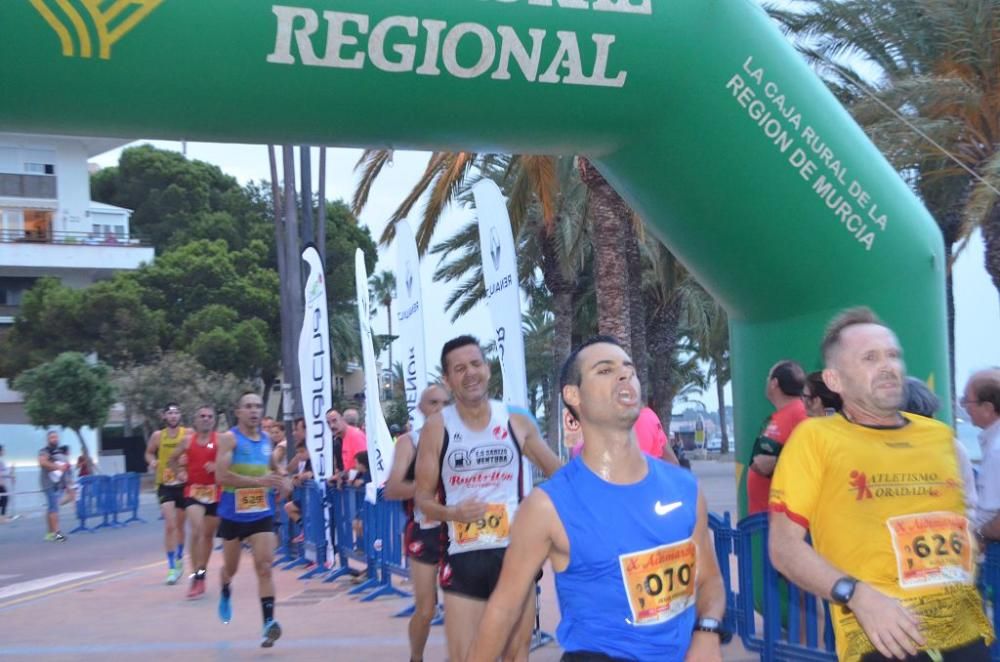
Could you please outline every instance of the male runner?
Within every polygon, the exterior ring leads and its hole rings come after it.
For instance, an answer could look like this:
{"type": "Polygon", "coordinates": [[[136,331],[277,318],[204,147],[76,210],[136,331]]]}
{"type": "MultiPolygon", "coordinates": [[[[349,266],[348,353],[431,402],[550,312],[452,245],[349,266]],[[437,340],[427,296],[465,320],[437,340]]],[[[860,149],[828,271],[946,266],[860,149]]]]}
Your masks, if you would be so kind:
{"type": "Polygon", "coordinates": [[[721,660],[721,622],[725,608],[725,592],[708,527],[706,502],[690,472],[643,453],[631,431],[642,407],[639,381],[629,356],[615,339],[599,335],[583,344],[566,359],[560,378],[563,400],[587,440],[580,455],[531,493],[518,510],[498,586],[490,599],[466,661],[495,660],[502,653],[525,596],[530,594],[537,573],[547,558],[554,568],[561,615],[558,635],[566,662],[613,660],[721,660]]]}
{"type": "MultiPolygon", "coordinates": [[[[385,499],[405,500],[408,517],[405,538],[405,549],[410,562],[410,575],[414,596],[414,611],[409,623],[410,662],[421,662],[432,621],[436,615],[437,599],[437,588],[436,577],[439,564],[443,556],[442,524],[426,518],[421,510],[414,505],[418,431],[397,437],[392,470],[385,487],[385,499]]],[[[440,412],[447,402],[447,393],[442,386],[435,384],[430,386],[421,394],[418,407],[425,418],[440,412]]]]}
{"type": "Polygon", "coordinates": [[[185,511],[191,530],[191,561],[195,572],[186,598],[195,599],[204,594],[207,565],[210,557],[218,524],[217,507],[219,496],[219,488],[215,479],[215,467],[217,448],[216,416],[213,406],[202,406],[197,410],[194,423],[194,429],[175,450],[168,460],[168,466],[180,475],[181,471],[179,466],[182,456],[186,458],[186,482],[184,487],[185,511]]]}
{"type": "MultiPolygon", "coordinates": [[[[464,660],[488,599],[495,587],[509,539],[509,529],[523,495],[522,454],[532,460],[548,477],[559,468],[559,460],[540,437],[536,425],[521,414],[509,414],[506,405],[488,398],[490,369],[477,339],[464,335],[448,341],[442,350],[443,379],[455,402],[427,419],[419,437],[416,476],[416,503],[428,519],[447,522],[450,542],[439,580],[445,594],[446,634],[450,660],[464,660]]],[[[510,639],[508,654],[512,659],[526,659],[534,617],[534,595],[523,595],[520,623],[510,639]]]]}
{"type": "Polygon", "coordinates": [[[275,592],[272,576],[273,555],[276,544],[274,532],[275,497],[273,490],[277,489],[284,496],[291,491],[290,480],[278,473],[272,463],[272,448],[269,436],[259,428],[263,406],[262,399],[255,392],[247,392],[240,397],[236,409],[237,426],[219,436],[216,460],[216,479],[223,489],[218,509],[220,520],[218,534],[223,540],[224,564],[221,575],[221,590],[218,615],[225,624],[232,620],[231,582],[238,569],[243,541],[248,540],[252,550],[264,623],[261,647],[270,648],[281,635],[281,627],[274,619],[275,592]]]}
{"type": "Polygon", "coordinates": [[[155,470],[156,476],[157,493],[164,522],[164,542],[168,563],[168,573],[166,583],[170,585],[176,584],[181,576],[183,567],[182,559],[185,536],[183,478],[168,466],[168,459],[185,438],[185,429],[181,424],[181,412],[178,404],[172,401],[164,407],[162,415],[166,427],[153,433],[147,443],[145,458],[150,470],[155,470]]]}
{"type": "Polygon", "coordinates": [[[962,476],[950,427],[934,420],[901,412],[905,371],[900,345],[894,333],[867,308],[854,308],[833,319],[823,339],[824,383],[842,398],[843,410],[831,416],[808,419],[797,426],[782,452],[771,487],[769,548],[774,567],[796,585],[832,602],[831,612],[839,660],[879,660],[897,658],[927,660],[989,660],[987,645],[994,637],[975,586],[976,575],[974,538],[965,510],[962,476]]]}

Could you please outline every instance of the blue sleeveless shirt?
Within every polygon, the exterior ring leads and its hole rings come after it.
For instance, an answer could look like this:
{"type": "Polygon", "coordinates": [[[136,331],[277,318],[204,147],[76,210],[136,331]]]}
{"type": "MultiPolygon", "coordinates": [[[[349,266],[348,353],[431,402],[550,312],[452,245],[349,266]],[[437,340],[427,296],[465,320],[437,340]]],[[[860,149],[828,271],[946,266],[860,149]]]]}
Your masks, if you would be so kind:
{"type": "Polygon", "coordinates": [[[693,537],[697,515],[698,486],[692,473],[656,459],[647,458],[648,473],[640,482],[630,485],[610,484],[591,472],[579,455],[539,487],[551,498],[569,539],[569,565],[554,577],[562,617],[557,632],[559,643],[567,652],[589,651],[629,660],[682,660],[690,644],[695,620],[695,553],[693,537]]]}
{"type": "MultiPolygon", "coordinates": [[[[252,522],[268,517],[273,517],[275,510],[273,489],[260,487],[250,488],[224,487],[218,506],[218,516],[223,519],[239,522],[252,522]]],[[[271,440],[266,433],[260,432],[260,441],[253,441],[242,434],[236,426],[231,429],[236,441],[230,471],[243,476],[262,476],[269,473],[272,448],[271,440]]]]}

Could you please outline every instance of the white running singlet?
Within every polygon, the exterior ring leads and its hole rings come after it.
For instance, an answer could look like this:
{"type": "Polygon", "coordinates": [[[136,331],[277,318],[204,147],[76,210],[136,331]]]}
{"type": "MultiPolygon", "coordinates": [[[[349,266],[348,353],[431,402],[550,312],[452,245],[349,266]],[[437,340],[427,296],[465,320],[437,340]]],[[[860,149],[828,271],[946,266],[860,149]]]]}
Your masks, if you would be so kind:
{"type": "Polygon", "coordinates": [[[509,542],[509,531],[521,497],[521,448],[511,432],[507,407],[501,402],[490,400],[491,418],[484,430],[472,430],[463,423],[454,405],[442,409],[445,434],[441,457],[440,477],[445,505],[451,505],[473,498],[488,504],[487,513],[482,519],[471,523],[448,521],[449,544],[448,553],[452,555],[476,550],[506,548],[509,542]]]}

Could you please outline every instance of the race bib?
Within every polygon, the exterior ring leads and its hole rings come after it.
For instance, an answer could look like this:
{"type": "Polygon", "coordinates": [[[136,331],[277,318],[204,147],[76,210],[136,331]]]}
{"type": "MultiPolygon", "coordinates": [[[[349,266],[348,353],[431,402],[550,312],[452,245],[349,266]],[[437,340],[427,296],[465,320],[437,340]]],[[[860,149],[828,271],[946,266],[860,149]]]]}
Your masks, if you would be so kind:
{"type": "Polygon", "coordinates": [[[948,512],[933,512],[895,517],[887,521],[897,562],[900,586],[905,589],[943,584],[964,583],[970,584],[974,582],[974,551],[968,521],[964,516],[948,512]]]}
{"type": "Polygon", "coordinates": [[[168,466],[163,468],[162,483],[165,484],[174,484],[178,482],[176,474],[174,470],[168,466]]]}
{"type": "Polygon", "coordinates": [[[269,511],[269,506],[267,498],[267,490],[262,487],[256,487],[254,488],[239,488],[235,490],[235,505],[237,514],[249,514],[269,511]]]}
{"type": "Polygon", "coordinates": [[[654,625],[668,621],[678,616],[695,604],[696,547],[691,538],[680,542],[619,556],[624,584],[632,614],[632,624],[637,626],[654,625]]]}
{"type": "Polygon", "coordinates": [[[465,545],[480,542],[492,543],[505,541],[509,536],[509,520],[506,506],[502,504],[488,504],[486,513],[482,518],[473,522],[455,522],[456,537],[458,545],[465,545]]]}
{"type": "Polygon", "coordinates": [[[217,489],[215,485],[197,485],[193,484],[190,488],[190,498],[204,504],[212,504],[217,502],[217,489]]]}

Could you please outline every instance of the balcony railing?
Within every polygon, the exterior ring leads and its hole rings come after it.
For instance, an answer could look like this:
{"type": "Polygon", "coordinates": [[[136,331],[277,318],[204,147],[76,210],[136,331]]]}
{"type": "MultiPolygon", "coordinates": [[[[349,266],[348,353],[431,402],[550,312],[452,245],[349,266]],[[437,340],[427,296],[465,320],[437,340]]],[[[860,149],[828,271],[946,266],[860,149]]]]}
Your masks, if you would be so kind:
{"type": "Polygon", "coordinates": [[[51,175],[17,174],[1,173],[0,178],[0,197],[38,198],[43,199],[57,199],[57,178],[51,175]]]}
{"type": "Polygon", "coordinates": [[[27,230],[0,230],[0,243],[18,243],[49,244],[91,246],[116,246],[139,247],[150,245],[136,238],[125,238],[112,233],[105,233],[96,234],[92,233],[42,230],[37,231],[27,230]]]}

